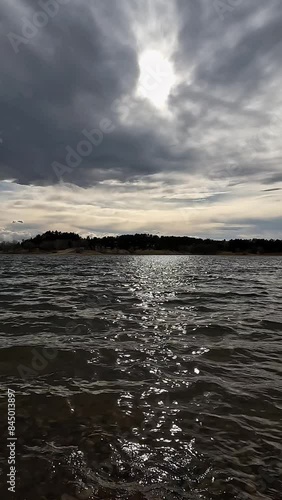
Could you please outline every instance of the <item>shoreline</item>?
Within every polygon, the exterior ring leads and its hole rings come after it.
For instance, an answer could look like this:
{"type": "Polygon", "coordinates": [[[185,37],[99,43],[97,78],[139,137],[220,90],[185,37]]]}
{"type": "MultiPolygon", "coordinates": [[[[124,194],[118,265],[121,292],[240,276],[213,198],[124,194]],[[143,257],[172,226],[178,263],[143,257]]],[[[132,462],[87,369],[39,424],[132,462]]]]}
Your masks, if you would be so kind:
{"type": "Polygon", "coordinates": [[[257,254],[242,252],[235,253],[229,252],[207,253],[206,254],[202,253],[175,252],[167,250],[160,251],[156,250],[138,251],[130,252],[125,250],[100,252],[93,250],[77,251],[74,249],[69,249],[65,250],[60,250],[51,252],[43,251],[37,251],[29,252],[25,251],[17,252],[6,252],[0,251],[0,255],[15,255],[38,256],[75,256],[79,257],[84,256],[116,256],[121,255],[125,256],[127,255],[132,256],[145,255],[156,255],[171,256],[173,255],[178,256],[182,255],[191,256],[206,256],[229,257],[278,257],[282,257],[282,253],[265,253],[257,254]]]}

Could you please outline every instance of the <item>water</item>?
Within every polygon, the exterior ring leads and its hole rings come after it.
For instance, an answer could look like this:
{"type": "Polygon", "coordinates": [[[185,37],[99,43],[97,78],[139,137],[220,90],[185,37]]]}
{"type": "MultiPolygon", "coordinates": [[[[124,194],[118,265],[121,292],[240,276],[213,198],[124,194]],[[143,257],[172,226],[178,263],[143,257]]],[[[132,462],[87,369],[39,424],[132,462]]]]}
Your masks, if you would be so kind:
{"type": "Polygon", "coordinates": [[[7,387],[16,391],[17,438],[17,497],[21,500],[68,500],[67,494],[76,498],[129,499],[239,499],[282,499],[282,383],[282,257],[120,256],[2,256],[0,262],[1,287],[0,292],[1,315],[0,338],[1,429],[0,499],[13,498],[6,485],[7,461],[7,387]]]}

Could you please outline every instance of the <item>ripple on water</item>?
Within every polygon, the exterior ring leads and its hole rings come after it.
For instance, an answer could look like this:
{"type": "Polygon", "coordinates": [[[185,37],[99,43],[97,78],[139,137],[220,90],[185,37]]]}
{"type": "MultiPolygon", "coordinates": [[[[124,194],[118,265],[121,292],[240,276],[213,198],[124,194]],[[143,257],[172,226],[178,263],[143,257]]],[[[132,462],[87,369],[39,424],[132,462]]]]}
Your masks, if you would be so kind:
{"type": "MultiPolygon", "coordinates": [[[[1,291],[0,358],[1,391],[0,415],[6,415],[6,388],[13,387],[17,395],[17,425],[18,495],[29,500],[62,500],[90,498],[121,499],[180,499],[207,500],[280,499],[282,489],[282,448],[281,444],[282,410],[281,366],[282,296],[281,282],[282,262],[280,258],[232,258],[184,256],[106,256],[99,257],[2,256],[0,264],[1,291]]],[[[4,450],[6,438],[6,423],[1,419],[1,445],[4,450]]],[[[7,457],[0,457],[0,468],[6,473],[7,457]]],[[[0,482],[0,498],[6,498],[6,485],[0,482]]]]}

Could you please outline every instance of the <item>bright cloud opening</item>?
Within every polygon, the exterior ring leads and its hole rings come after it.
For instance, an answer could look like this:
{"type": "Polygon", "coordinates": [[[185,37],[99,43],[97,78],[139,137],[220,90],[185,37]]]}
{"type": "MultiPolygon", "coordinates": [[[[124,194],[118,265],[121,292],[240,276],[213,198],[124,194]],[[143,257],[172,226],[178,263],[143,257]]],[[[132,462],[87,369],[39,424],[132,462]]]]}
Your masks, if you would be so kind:
{"type": "Polygon", "coordinates": [[[138,95],[149,100],[155,107],[160,108],[164,107],[171,90],[176,80],[172,63],[167,59],[157,50],[147,50],[141,54],[139,61],[140,73],[139,83],[137,91],[138,95]]]}

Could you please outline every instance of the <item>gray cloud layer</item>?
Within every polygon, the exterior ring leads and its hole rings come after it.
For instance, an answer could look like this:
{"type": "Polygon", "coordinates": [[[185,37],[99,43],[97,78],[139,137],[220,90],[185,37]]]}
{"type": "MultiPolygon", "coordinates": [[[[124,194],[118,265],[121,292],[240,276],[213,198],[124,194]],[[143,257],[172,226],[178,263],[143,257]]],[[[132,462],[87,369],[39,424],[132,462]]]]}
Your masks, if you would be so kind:
{"type": "MultiPolygon", "coordinates": [[[[202,176],[214,182],[225,179],[230,187],[255,182],[263,188],[267,184],[269,193],[281,182],[281,151],[282,107],[281,90],[282,4],[280,0],[217,1],[203,0],[178,0],[170,5],[164,0],[94,0],[38,0],[4,0],[0,7],[1,60],[0,101],[1,114],[0,179],[14,179],[21,185],[56,185],[59,181],[58,168],[54,164],[66,165],[63,180],[83,188],[115,180],[129,184],[138,179],[147,179],[148,187],[153,174],[169,176],[168,185],[178,184],[173,175],[202,176]],[[166,110],[157,109],[151,101],[136,95],[140,73],[139,66],[140,50],[159,48],[173,65],[176,78],[168,99],[166,110]],[[80,161],[72,157],[74,167],[67,166],[66,157],[71,148],[76,150],[80,142],[86,139],[84,131],[95,129],[91,153],[84,154],[80,161]],[[38,28],[36,24],[46,24],[38,28]]],[[[212,192],[208,197],[220,196],[212,192]]]]}

